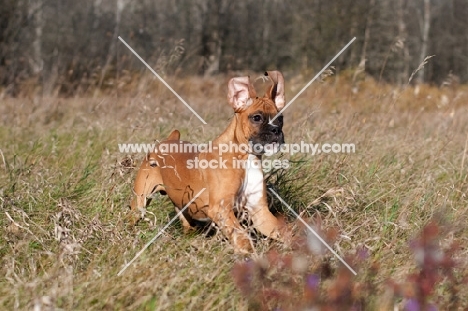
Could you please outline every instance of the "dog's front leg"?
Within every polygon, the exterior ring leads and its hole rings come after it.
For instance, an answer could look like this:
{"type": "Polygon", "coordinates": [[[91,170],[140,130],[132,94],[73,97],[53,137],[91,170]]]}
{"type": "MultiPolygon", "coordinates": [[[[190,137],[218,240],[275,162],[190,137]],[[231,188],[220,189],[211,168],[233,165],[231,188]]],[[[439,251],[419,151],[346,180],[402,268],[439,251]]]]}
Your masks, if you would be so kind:
{"type": "MultiPolygon", "coordinates": [[[[210,207],[207,211],[208,216],[216,223],[223,233],[229,240],[233,246],[236,253],[248,253],[252,251],[252,243],[246,231],[241,226],[233,211],[233,205],[232,198],[231,200],[219,198],[216,199],[217,194],[210,192],[210,207]]],[[[226,196],[231,198],[232,196],[226,196]]]]}
{"type": "Polygon", "coordinates": [[[268,208],[268,204],[265,196],[260,203],[253,207],[246,207],[252,220],[254,228],[267,237],[278,240],[281,238],[279,233],[280,229],[280,224],[277,218],[272,214],[268,208]]]}

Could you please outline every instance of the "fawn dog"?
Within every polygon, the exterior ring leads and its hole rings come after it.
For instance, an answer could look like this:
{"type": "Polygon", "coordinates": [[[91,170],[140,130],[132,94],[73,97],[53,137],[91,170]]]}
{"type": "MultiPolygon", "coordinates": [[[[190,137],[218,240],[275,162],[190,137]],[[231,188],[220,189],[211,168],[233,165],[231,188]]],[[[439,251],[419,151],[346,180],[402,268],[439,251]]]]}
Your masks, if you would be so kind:
{"type": "Polygon", "coordinates": [[[279,240],[279,221],[268,209],[265,184],[261,163],[262,156],[269,145],[276,152],[284,141],[284,136],[282,130],[283,118],[280,114],[273,122],[269,121],[275,117],[284,106],[285,102],[283,75],[278,71],[269,71],[264,74],[273,82],[263,97],[258,97],[249,77],[233,77],[228,84],[228,101],[234,111],[234,116],[225,130],[213,141],[211,150],[182,152],[183,147],[191,143],[180,141],[180,132],[175,130],[149,154],[145,157],[137,174],[134,185],[134,196],[131,202],[131,221],[134,225],[140,218],[154,193],[167,194],[179,212],[198,192],[205,188],[204,192],[192,202],[180,217],[185,230],[191,228],[198,221],[213,221],[230,241],[236,252],[246,253],[253,249],[249,236],[241,226],[234,212],[236,208],[245,209],[250,217],[255,228],[265,236],[279,240]],[[177,152],[171,151],[171,145],[177,145],[177,152]],[[231,150],[225,149],[227,145],[232,146],[231,150]],[[243,146],[246,148],[233,148],[236,146],[243,146]]]}

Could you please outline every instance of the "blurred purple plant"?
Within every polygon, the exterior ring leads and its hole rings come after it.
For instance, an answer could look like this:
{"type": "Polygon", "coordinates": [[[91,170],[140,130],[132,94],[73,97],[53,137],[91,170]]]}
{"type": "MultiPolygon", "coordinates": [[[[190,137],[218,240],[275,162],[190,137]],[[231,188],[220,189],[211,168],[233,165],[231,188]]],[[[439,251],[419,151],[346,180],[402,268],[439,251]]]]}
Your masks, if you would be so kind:
{"type": "Polygon", "coordinates": [[[458,244],[454,243],[445,250],[440,247],[440,235],[441,227],[433,221],[425,226],[419,237],[410,242],[410,248],[413,253],[418,270],[408,275],[406,283],[395,288],[399,294],[407,299],[405,305],[405,310],[412,311],[434,311],[438,310],[434,303],[434,298],[438,298],[435,293],[438,285],[447,280],[446,285],[450,296],[446,303],[450,309],[457,309],[459,300],[458,295],[457,284],[460,283],[454,273],[456,267],[456,263],[453,258],[455,253],[458,249],[458,244]]]}
{"type": "MultiPolygon", "coordinates": [[[[439,242],[440,228],[435,222],[430,222],[416,239],[409,244],[416,262],[416,272],[409,274],[403,283],[398,283],[391,280],[384,282],[378,280],[379,264],[370,261],[371,256],[366,248],[358,248],[353,255],[344,258],[354,269],[359,269],[358,277],[353,276],[346,267],[332,265],[332,258],[325,256],[319,257],[308,248],[307,238],[295,237],[292,254],[281,254],[275,250],[270,251],[261,259],[238,263],[234,266],[232,273],[235,284],[250,303],[250,310],[331,310],[367,310],[372,309],[393,310],[403,298],[401,307],[408,311],[435,311],[440,310],[436,305],[453,310],[459,309],[458,287],[467,283],[468,277],[457,278],[454,272],[456,265],[453,256],[457,249],[457,243],[452,244],[448,249],[442,249],[439,242]],[[443,280],[446,280],[444,301],[436,293],[437,286],[441,286],[443,280]],[[391,293],[389,297],[384,294],[391,293]]],[[[337,237],[337,230],[331,229],[327,233],[319,232],[328,242],[337,237]]]]}

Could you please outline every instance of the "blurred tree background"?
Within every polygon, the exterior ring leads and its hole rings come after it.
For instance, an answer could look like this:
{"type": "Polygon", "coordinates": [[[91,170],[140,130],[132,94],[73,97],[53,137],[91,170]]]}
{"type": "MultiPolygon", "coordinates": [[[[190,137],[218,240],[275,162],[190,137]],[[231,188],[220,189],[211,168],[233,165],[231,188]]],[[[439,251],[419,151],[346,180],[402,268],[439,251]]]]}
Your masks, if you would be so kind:
{"type": "Polygon", "coordinates": [[[137,73],[146,69],[118,39],[119,35],[136,50],[155,70],[164,75],[210,75],[235,71],[277,69],[289,72],[318,71],[355,35],[358,40],[334,64],[338,72],[349,69],[359,72],[364,71],[378,80],[396,84],[406,84],[411,73],[429,55],[436,55],[417,75],[413,82],[441,84],[448,78],[461,82],[468,81],[468,0],[314,0],[292,1],[268,0],[137,0],[0,0],[0,87],[13,96],[25,82],[40,86],[44,95],[58,88],[62,94],[71,94],[79,88],[103,85],[127,72],[137,73]]]}

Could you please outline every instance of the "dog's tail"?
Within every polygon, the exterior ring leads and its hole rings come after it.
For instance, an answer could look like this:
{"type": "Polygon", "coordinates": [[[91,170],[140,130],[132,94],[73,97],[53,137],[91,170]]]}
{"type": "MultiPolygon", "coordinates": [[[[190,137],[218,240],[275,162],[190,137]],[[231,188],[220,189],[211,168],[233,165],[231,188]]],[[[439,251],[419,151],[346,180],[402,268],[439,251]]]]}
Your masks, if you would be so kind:
{"type": "Polygon", "coordinates": [[[177,130],[173,130],[167,138],[166,141],[179,140],[180,140],[180,132],[177,130]]]}

